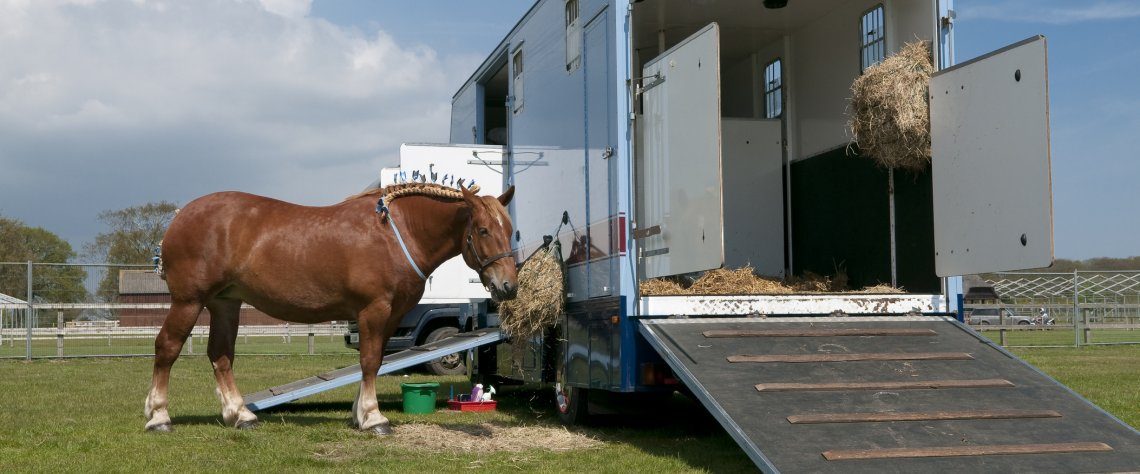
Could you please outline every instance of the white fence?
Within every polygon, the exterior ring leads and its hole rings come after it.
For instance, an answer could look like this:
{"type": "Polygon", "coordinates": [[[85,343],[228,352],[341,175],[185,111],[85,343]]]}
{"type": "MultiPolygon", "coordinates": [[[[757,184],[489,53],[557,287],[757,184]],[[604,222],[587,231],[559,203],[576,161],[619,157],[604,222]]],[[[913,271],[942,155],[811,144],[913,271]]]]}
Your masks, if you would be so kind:
{"type": "Polygon", "coordinates": [[[1064,346],[1140,344],[1140,271],[1078,271],[1069,273],[1002,273],[987,275],[986,281],[992,286],[1002,302],[991,305],[967,305],[974,309],[998,309],[1003,318],[1000,324],[984,324],[974,319],[972,326],[1008,346],[1064,346]],[[1036,320],[1043,309],[1054,324],[1041,324],[1036,320]]]}
{"type": "MultiPolygon", "coordinates": [[[[0,358],[87,357],[114,356],[153,356],[155,336],[170,305],[164,282],[154,276],[149,266],[131,265],[0,263],[0,358]],[[124,275],[132,276],[130,285],[124,275]]],[[[356,352],[344,344],[343,337],[347,330],[347,322],[306,325],[291,324],[271,319],[248,306],[243,306],[236,347],[238,354],[323,354],[356,352]]],[[[184,355],[205,353],[209,329],[204,311],[183,349],[184,355]]]]}

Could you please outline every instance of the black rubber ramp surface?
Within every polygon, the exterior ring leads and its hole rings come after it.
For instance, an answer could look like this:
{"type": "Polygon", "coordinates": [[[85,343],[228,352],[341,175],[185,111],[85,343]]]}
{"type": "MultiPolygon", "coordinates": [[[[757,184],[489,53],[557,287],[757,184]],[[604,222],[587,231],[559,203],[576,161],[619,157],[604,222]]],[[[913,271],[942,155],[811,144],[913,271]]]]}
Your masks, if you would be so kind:
{"type": "Polygon", "coordinates": [[[1140,434],[1043,374],[959,324],[938,317],[825,317],[821,318],[748,318],[643,320],[641,332],[737,440],[762,470],[789,472],[865,472],[888,473],[971,472],[1140,472],[1140,434]],[[971,357],[894,359],[883,354],[932,354],[965,353],[971,357]],[[728,358],[743,355],[766,356],[763,363],[730,363],[728,358]],[[806,418],[813,423],[792,423],[806,418]]]}

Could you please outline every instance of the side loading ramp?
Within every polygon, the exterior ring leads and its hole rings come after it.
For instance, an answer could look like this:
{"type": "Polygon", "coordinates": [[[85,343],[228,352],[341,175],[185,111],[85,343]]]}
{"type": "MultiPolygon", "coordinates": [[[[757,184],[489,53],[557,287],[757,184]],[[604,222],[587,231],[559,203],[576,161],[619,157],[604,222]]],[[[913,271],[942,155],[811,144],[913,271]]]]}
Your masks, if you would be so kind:
{"type": "Polygon", "coordinates": [[[825,317],[770,317],[641,319],[640,332],[763,472],[1128,472],[1140,470],[1140,433],[958,322],[939,316],[829,316],[825,317]]]}
{"type": "MultiPolygon", "coordinates": [[[[503,336],[498,328],[488,328],[462,333],[427,344],[413,347],[403,351],[385,355],[377,375],[382,375],[424,363],[437,358],[491,344],[495,344],[503,340],[503,336]]],[[[282,385],[273,387],[244,396],[246,407],[252,411],[256,411],[294,401],[309,396],[347,385],[360,382],[362,377],[361,366],[357,364],[282,385]]]]}

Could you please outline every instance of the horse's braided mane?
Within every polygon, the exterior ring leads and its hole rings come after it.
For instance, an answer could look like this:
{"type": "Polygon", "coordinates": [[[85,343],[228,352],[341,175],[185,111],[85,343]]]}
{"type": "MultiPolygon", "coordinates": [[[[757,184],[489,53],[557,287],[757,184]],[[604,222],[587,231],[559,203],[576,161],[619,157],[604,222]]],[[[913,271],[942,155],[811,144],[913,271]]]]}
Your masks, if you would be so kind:
{"type": "MultiPolygon", "coordinates": [[[[368,190],[349,197],[345,201],[361,197],[381,195],[383,202],[383,206],[387,207],[392,200],[409,195],[420,195],[458,200],[463,200],[463,194],[459,189],[434,183],[399,183],[368,190]]],[[[473,193],[477,193],[480,189],[479,185],[474,185],[467,189],[473,193]]]]}

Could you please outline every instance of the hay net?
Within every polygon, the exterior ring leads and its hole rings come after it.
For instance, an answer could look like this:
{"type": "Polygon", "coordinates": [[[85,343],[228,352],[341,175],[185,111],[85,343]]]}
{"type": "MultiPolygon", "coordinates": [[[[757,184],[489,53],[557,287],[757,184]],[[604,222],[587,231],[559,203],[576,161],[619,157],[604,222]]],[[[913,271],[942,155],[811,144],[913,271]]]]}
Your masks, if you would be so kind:
{"type": "Polygon", "coordinates": [[[553,242],[540,248],[524,262],[518,273],[519,287],[515,299],[501,302],[499,306],[500,328],[508,337],[526,339],[543,333],[547,328],[554,327],[558,322],[565,306],[565,269],[561,254],[561,247],[558,241],[553,242]]]}
{"type": "Polygon", "coordinates": [[[917,41],[904,45],[900,51],[868,69],[853,81],[851,88],[852,96],[850,102],[848,127],[853,141],[858,147],[861,155],[868,156],[884,167],[923,171],[931,160],[928,84],[933,70],[930,41],[917,41]]]}

